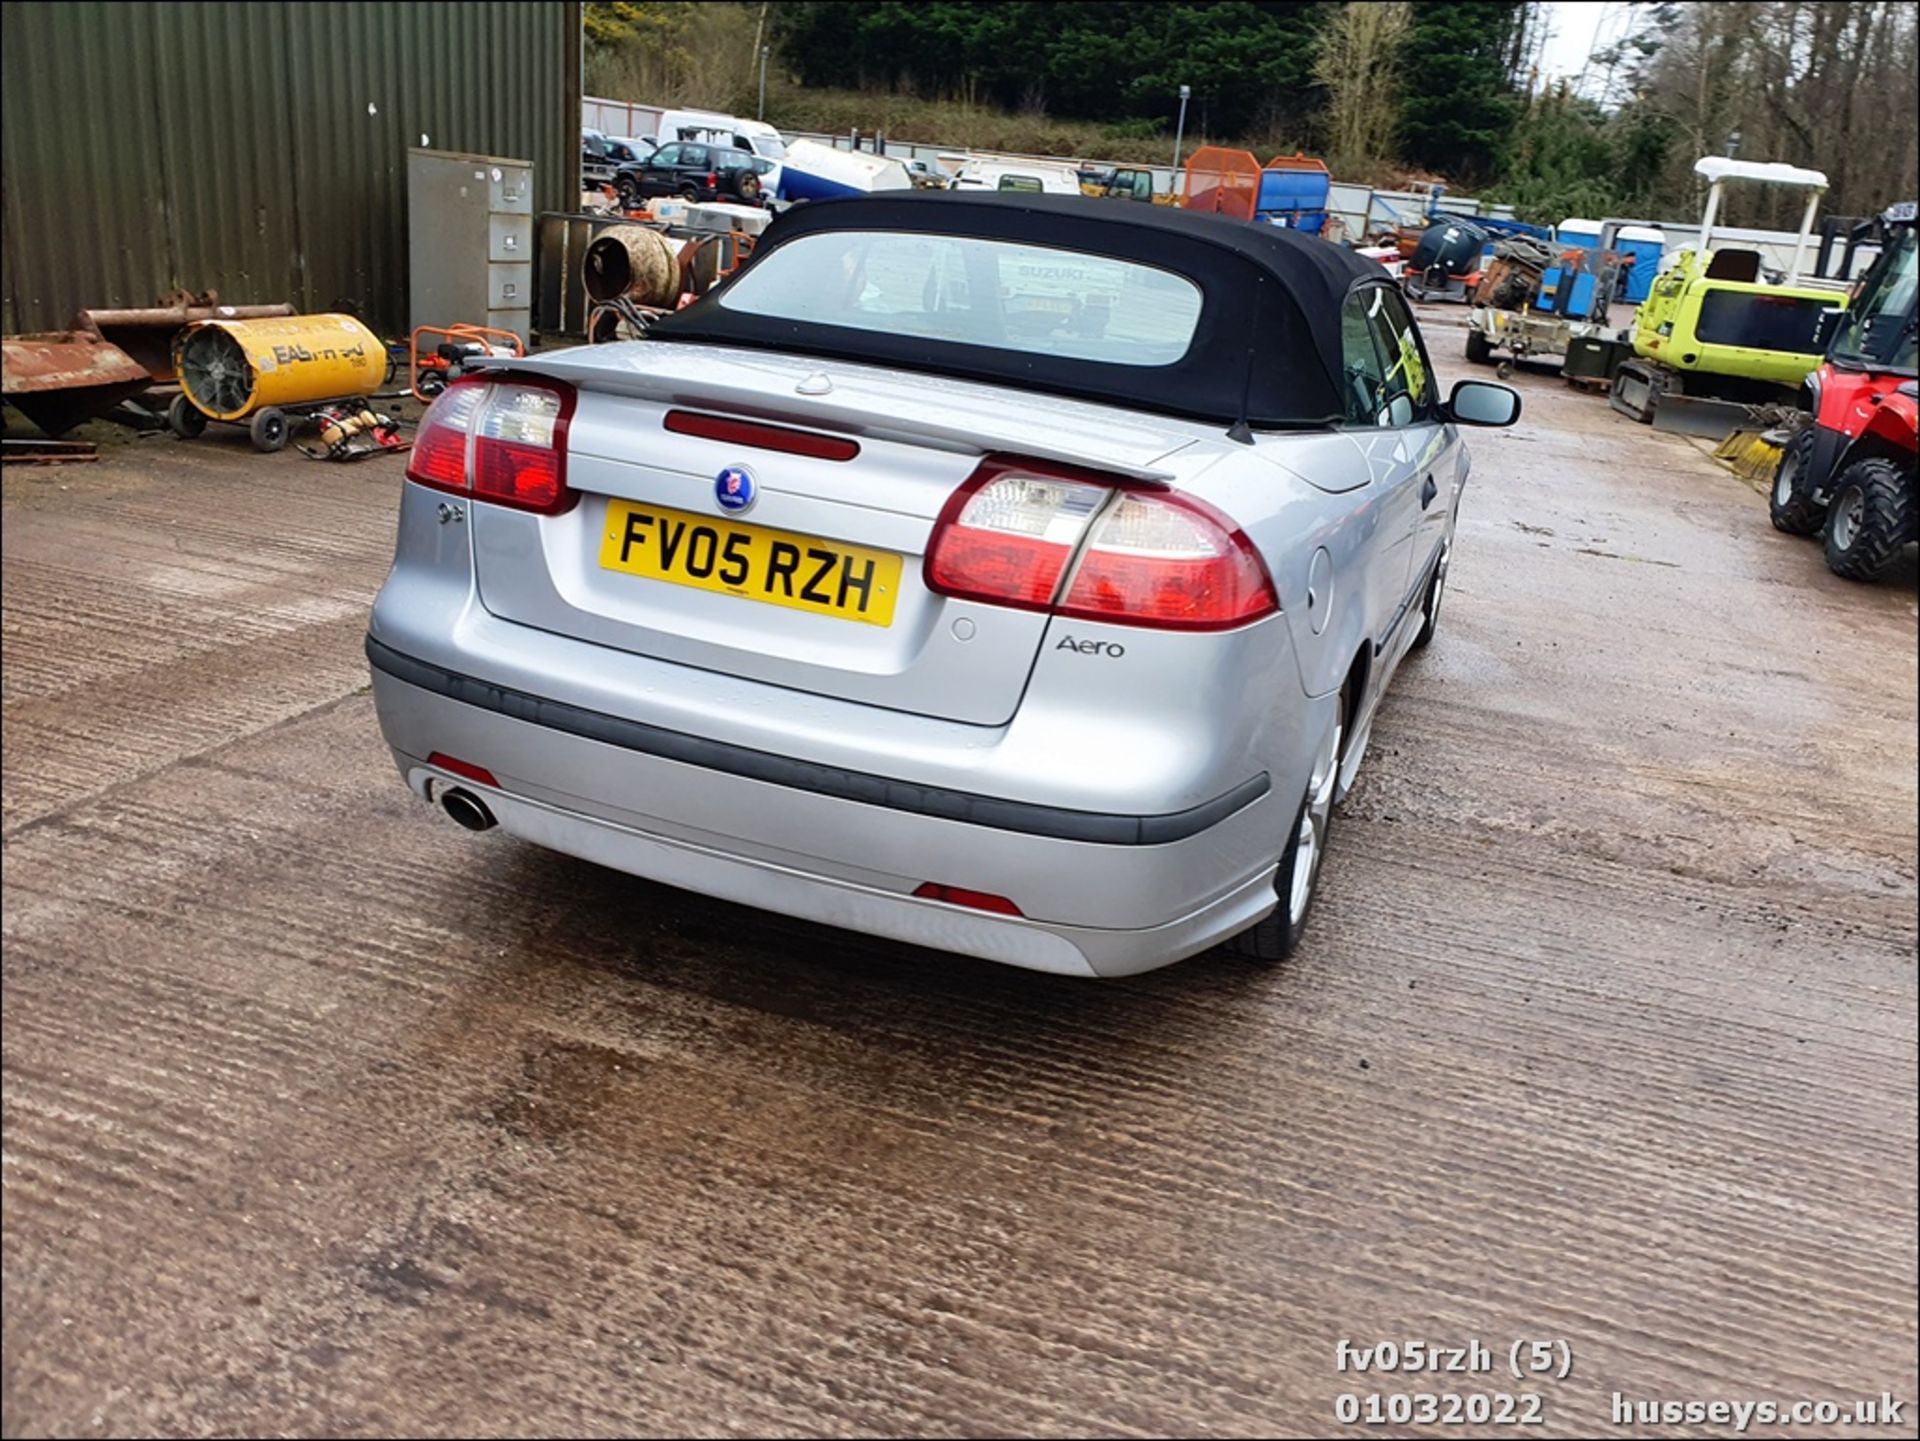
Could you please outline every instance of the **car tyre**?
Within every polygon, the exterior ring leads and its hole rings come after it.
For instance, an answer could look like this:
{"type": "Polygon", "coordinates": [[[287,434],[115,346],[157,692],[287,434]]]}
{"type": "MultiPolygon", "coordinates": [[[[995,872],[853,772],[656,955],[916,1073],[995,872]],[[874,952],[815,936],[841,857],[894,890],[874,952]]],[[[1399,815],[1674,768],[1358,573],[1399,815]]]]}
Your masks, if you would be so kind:
{"type": "Polygon", "coordinates": [[[1795,433],[1783,449],[1769,496],[1770,519],[1775,529],[1787,534],[1805,536],[1818,534],[1826,522],[1828,506],[1816,500],[1812,466],[1813,432],[1812,427],[1804,427],[1795,433]]]}
{"type": "Polygon", "coordinates": [[[691,184],[684,184],[676,191],[679,198],[691,204],[698,203],[700,198],[698,188],[691,184]]]}
{"type": "Polygon", "coordinates": [[[1273,880],[1279,900],[1272,912],[1251,927],[1228,939],[1226,946],[1231,953],[1266,962],[1285,961],[1295,952],[1310,917],[1332,824],[1332,811],[1338,785],[1349,698],[1343,693],[1338,717],[1320,757],[1316,761],[1273,880]]]}
{"type": "Polygon", "coordinates": [[[250,436],[255,449],[263,453],[274,453],[284,448],[288,441],[290,433],[290,425],[287,415],[280,408],[268,406],[257,411],[252,418],[249,427],[250,436]]]}
{"type": "Polygon", "coordinates": [[[637,182],[631,176],[621,175],[616,178],[614,187],[618,204],[625,210],[632,210],[640,207],[642,200],[637,182]]]}
{"type": "Polygon", "coordinates": [[[1913,479],[1894,460],[1876,457],[1855,463],[1842,472],[1831,502],[1826,522],[1825,551],[1828,566],[1836,575],[1855,580],[1872,580],[1884,571],[1916,529],[1913,479]]]}
{"type": "Polygon", "coordinates": [[[179,438],[191,440],[203,434],[208,424],[208,417],[182,392],[175,396],[169,404],[167,412],[167,422],[170,429],[179,438]]]}
{"type": "Polygon", "coordinates": [[[1477,329],[1470,329],[1466,335],[1465,358],[1471,363],[1484,365],[1492,363],[1493,349],[1486,335],[1477,329]]]}

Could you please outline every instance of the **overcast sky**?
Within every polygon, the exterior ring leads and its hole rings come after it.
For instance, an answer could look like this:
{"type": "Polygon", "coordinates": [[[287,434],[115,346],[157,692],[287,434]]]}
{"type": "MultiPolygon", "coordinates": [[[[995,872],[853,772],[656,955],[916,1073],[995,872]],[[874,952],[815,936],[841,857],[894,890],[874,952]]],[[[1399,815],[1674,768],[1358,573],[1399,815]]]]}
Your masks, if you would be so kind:
{"type": "Polygon", "coordinates": [[[1625,18],[1626,5],[1617,0],[1547,0],[1541,6],[1552,32],[1542,56],[1543,80],[1577,76],[1595,45],[1602,23],[1610,20],[1616,29],[1625,18]]]}

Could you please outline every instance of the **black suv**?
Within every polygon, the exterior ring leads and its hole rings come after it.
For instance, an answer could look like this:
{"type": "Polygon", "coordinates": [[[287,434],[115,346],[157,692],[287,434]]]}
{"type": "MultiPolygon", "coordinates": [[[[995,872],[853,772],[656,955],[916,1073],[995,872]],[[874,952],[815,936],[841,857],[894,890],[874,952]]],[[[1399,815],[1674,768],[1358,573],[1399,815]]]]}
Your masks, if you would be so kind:
{"type": "Polygon", "coordinates": [[[721,200],[755,204],[762,202],[762,187],[754,156],[746,151],[702,143],[681,141],[663,144],[642,162],[618,167],[613,182],[621,203],[630,209],[649,197],[676,195],[695,201],[721,200]]]}

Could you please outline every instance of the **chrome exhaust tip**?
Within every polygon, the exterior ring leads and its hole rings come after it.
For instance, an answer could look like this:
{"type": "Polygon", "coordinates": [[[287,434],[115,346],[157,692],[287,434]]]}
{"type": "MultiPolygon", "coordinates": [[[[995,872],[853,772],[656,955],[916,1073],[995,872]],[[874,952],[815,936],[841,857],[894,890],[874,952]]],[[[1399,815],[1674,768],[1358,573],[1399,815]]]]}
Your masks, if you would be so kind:
{"type": "Polygon", "coordinates": [[[482,800],[463,789],[453,788],[445,791],[441,797],[440,804],[445,813],[461,826],[469,831],[480,832],[494,827],[498,822],[482,800]]]}

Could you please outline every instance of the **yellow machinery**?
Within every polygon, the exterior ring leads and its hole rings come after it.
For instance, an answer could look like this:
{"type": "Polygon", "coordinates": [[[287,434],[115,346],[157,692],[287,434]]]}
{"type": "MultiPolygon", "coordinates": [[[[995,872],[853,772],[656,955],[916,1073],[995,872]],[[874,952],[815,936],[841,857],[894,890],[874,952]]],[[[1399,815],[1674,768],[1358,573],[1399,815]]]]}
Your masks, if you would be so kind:
{"type": "Polygon", "coordinates": [[[1767,284],[1760,280],[1758,251],[1725,249],[1709,254],[1684,248],[1654,282],[1649,295],[1637,313],[1634,335],[1635,353],[1678,370],[1739,377],[1792,387],[1819,363],[1817,340],[1821,315],[1843,299],[1830,290],[1767,284]]]}
{"type": "Polygon", "coordinates": [[[1615,409],[1659,428],[1723,437],[1747,416],[1746,405],[1788,399],[1803,378],[1821,363],[1823,317],[1845,303],[1835,290],[1801,285],[1801,271],[1814,218],[1828,179],[1821,172],[1784,165],[1705,156],[1693,167],[1710,185],[1698,246],[1677,250],[1654,281],[1647,299],[1638,307],[1632,336],[1636,357],[1616,371],[1610,398],[1615,409]],[[1810,192],[1785,285],[1765,282],[1760,251],[1750,248],[1712,245],[1725,187],[1731,179],[1802,188],[1810,192]]]}
{"type": "Polygon", "coordinates": [[[208,420],[248,423],[254,446],[263,451],[277,451],[285,445],[291,428],[287,411],[304,412],[324,402],[372,395],[386,380],[389,359],[384,344],[359,320],[341,313],[245,320],[210,319],[189,324],[175,339],[174,360],[183,390],[168,413],[174,432],[188,438],[202,433],[208,420]]]}
{"type": "Polygon", "coordinates": [[[1153,173],[1150,169],[1135,167],[1118,167],[1108,173],[1105,179],[1097,182],[1082,181],[1080,186],[1081,194],[1096,198],[1112,198],[1152,203],[1156,205],[1177,205],[1180,199],[1176,193],[1159,191],[1155,188],[1153,173]]]}

